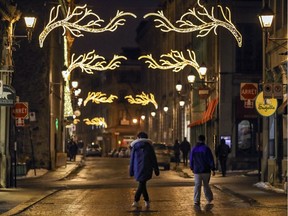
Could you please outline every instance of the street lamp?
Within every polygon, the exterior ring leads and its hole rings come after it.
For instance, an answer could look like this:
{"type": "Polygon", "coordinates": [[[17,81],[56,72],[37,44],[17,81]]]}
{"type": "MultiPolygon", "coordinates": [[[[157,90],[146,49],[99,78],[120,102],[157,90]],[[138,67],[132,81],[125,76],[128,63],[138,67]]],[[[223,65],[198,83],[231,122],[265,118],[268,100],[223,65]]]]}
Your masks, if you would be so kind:
{"type": "Polygon", "coordinates": [[[31,42],[32,38],[32,33],[36,24],[37,19],[36,17],[31,15],[31,14],[28,15],[24,17],[27,32],[27,36],[29,43],[31,42]]]}
{"type": "Polygon", "coordinates": [[[182,97],[179,102],[180,107],[184,107],[185,103],[185,101],[182,97]]]}
{"type": "Polygon", "coordinates": [[[76,89],[78,86],[78,81],[72,81],[71,84],[74,89],[76,89]]]}
{"type": "Polygon", "coordinates": [[[271,27],[274,17],[274,13],[270,7],[269,9],[268,3],[265,3],[265,5],[263,9],[261,11],[258,17],[259,17],[259,19],[261,26],[263,29],[267,29],[271,27]]]}
{"type": "MultiPolygon", "coordinates": [[[[271,27],[274,16],[274,15],[273,11],[269,8],[267,3],[266,2],[264,7],[261,11],[259,15],[259,19],[261,26],[263,30],[262,39],[263,39],[262,44],[262,75],[263,83],[267,82],[266,81],[266,49],[268,37],[269,37],[268,32],[268,28],[270,28],[271,27]]],[[[263,165],[268,163],[267,158],[268,160],[268,150],[269,136],[267,132],[269,130],[269,126],[268,119],[264,117],[262,120],[263,139],[263,152],[261,156],[260,149],[260,143],[258,143],[258,180],[262,179],[263,181],[265,177],[265,169],[265,165],[264,165],[262,169],[262,165],[261,158],[263,158],[263,165]]],[[[258,118],[259,123],[260,123],[260,119],[258,118]]],[[[260,130],[259,133],[260,135],[260,130]]]]}
{"type": "Polygon", "coordinates": [[[195,81],[196,77],[194,74],[190,73],[187,77],[188,82],[192,85],[195,81]]]}
{"type": "Polygon", "coordinates": [[[163,108],[163,110],[166,114],[167,113],[169,108],[168,107],[166,104],[163,108]]]}
{"type": "Polygon", "coordinates": [[[180,81],[178,81],[175,87],[176,87],[176,91],[179,93],[180,93],[182,89],[182,85],[180,81]]]}
{"type": "Polygon", "coordinates": [[[205,64],[203,63],[202,63],[198,71],[201,79],[205,79],[204,78],[207,72],[207,68],[205,64]]]}

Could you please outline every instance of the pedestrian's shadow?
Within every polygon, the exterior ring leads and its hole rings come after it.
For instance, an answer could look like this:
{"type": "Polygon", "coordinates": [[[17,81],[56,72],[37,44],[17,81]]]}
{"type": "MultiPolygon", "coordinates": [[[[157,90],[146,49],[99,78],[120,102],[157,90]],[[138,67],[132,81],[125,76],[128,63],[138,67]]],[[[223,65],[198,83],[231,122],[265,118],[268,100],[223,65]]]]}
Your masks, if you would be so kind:
{"type": "Polygon", "coordinates": [[[196,205],[194,206],[194,210],[197,216],[198,215],[213,215],[213,212],[211,211],[214,206],[213,204],[206,204],[203,209],[202,209],[200,205],[196,205]]]}

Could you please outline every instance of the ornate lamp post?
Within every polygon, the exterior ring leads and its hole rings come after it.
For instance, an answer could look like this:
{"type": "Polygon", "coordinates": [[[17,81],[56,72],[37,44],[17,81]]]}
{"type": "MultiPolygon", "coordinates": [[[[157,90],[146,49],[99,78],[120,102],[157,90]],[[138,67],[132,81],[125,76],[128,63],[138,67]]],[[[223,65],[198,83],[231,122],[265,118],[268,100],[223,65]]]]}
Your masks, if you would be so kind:
{"type": "MultiPolygon", "coordinates": [[[[268,30],[271,26],[273,21],[274,15],[273,11],[269,8],[267,3],[266,2],[264,7],[261,11],[259,18],[260,23],[263,30],[262,37],[262,79],[264,84],[266,81],[266,65],[267,67],[266,60],[267,60],[266,55],[266,50],[268,37],[269,35],[268,30]]],[[[267,180],[265,175],[268,165],[268,156],[269,134],[269,125],[268,118],[264,117],[262,119],[263,122],[262,127],[263,141],[263,145],[262,150],[263,148],[262,157],[262,162],[261,160],[260,147],[260,143],[258,143],[258,151],[259,157],[258,162],[259,164],[258,169],[259,181],[260,179],[260,172],[262,181],[267,180]]],[[[258,131],[260,137],[260,130],[259,132],[258,131]]],[[[260,120],[259,118],[259,122],[260,124],[260,120]]]]}

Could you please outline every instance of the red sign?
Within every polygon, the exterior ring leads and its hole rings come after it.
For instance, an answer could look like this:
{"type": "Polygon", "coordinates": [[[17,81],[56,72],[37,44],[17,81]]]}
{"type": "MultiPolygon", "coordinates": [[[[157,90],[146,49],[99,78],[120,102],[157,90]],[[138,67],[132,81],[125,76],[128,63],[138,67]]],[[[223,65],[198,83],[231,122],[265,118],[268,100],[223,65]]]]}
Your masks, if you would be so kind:
{"type": "Polygon", "coordinates": [[[12,112],[13,112],[13,116],[16,118],[20,118],[24,119],[28,117],[28,103],[26,102],[19,102],[15,103],[15,106],[12,112]]]}
{"type": "Polygon", "coordinates": [[[242,100],[255,100],[257,95],[258,95],[258,84],[256,83],[241,83],[240,92],[241,97],[239,98],[242,100]]]}
{"type": "Polygon", "coordinates": [[[16,118],[15,122],[15,126],[18,127],[24,127],[25,126],[24,119],[22,118],[16,118]]]}

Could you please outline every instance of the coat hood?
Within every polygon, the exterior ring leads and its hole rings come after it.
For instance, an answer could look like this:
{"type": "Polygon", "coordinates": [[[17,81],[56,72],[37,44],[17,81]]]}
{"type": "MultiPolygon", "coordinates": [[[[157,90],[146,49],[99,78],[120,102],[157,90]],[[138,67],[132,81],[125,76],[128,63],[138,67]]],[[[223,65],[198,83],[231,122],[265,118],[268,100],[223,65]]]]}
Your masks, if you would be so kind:
{"type": "Polygon", "coordinates": [[[130,145],[132,148],[137,145],[140,145],[141,146],[145,144],[146,143],[152,144],[152,140],[145,138],[139,138],[135,140],[130,143],[130,145]]]}

